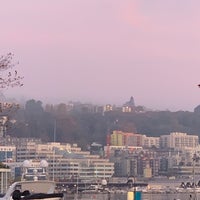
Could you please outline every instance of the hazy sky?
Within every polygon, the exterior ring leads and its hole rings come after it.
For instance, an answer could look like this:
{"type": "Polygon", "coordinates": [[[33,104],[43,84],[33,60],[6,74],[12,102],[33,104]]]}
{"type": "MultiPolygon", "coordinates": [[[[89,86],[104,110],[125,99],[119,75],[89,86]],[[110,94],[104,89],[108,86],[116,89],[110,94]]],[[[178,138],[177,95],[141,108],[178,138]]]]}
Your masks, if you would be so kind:
{"type": "Polygon", "coordinates": [[[102,104],[107,103],[120,105],[129,100],[130,96],[134,97],[136,105],[143,105],[149,108],[165,110],[191,110],[200,104],[200,90],[197,86],[200,82],[200,14],[199,10],[200,0],[70,0],[5,0],[1,2],[0,13],[0,55],[11,51],[20,63],[17,67],[18,71],[24,76],[24,87],[20,88],[10,89],[5,94],[15,97],[32,98],[43,101],[43,103],[76,101],[97,103],[102,104]]]}

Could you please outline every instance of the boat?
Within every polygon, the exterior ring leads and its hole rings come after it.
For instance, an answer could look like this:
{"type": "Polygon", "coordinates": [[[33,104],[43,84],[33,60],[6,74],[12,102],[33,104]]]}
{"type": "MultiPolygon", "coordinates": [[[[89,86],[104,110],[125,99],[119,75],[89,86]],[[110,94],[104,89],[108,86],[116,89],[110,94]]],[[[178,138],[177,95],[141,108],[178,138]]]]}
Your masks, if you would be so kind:
{"type": "Polygon", "coordinates": [[[23,200],[34,199],[57,200],[61,200],[63,197],[63,193],[56,193],[56,183],[47,179],[47,174],[45,169],[48,167],[48,163],[44,160],[41,161],[39,167],[31,166],[31,162],[27,160],[23,162],[23,166],[24,172],[22,175],[21,181],[14,182],[8,189],[6,193],[3,197],[0,198],[0,200],[20,200],[25,199],[23,200]]]}
{"type": "Polygon", "coordinates": [[[14,199],[12,200],[29,199],[45,199],[58,200],[62,199],[63,195],[63,193],[55,193],[54,191],[55,185],[53,182],[47,181],[34,181],[36,182],[30,181],[18,181],[20,182],[16,182],[11,185],[4,196],[0,198],[0,200],[7,200],[14,199]]]}

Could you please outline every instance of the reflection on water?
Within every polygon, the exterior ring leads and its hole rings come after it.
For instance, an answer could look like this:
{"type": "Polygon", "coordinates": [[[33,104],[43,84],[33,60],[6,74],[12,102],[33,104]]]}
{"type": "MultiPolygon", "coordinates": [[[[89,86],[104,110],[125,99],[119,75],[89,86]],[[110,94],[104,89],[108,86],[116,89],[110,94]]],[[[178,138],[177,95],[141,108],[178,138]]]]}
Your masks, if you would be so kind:
{"type": "MultiPolygon", "coordinates": [[[[102,200],[127,200],[127,194],[119,193],[117,194],[79,194],[78,197],[75,195],[73,195],[65,194],[65,200],[102,200]]],[[[142,196],[142,200],[178,200],[190,200],[190,194],[192,195],[194,195],[190,193],[186,193],[162,194],[143,193],[142,196]]],[[[197,200],[198,198],[200,200],[200,192],[197,196],[197,200]]],[[[193,200],[193,198],[191,199],[193,200]]]]}

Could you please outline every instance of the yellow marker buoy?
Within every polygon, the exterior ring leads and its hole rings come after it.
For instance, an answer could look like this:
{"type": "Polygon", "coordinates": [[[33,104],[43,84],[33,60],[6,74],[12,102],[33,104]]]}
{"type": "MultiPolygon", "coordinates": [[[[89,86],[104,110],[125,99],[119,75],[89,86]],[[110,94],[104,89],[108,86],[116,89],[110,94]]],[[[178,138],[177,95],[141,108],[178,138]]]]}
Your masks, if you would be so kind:
{"type": "Polygon", "coordinates": [[[134,200],[134,192],[129,191],[127,194],[127,200],[134,200]]]}

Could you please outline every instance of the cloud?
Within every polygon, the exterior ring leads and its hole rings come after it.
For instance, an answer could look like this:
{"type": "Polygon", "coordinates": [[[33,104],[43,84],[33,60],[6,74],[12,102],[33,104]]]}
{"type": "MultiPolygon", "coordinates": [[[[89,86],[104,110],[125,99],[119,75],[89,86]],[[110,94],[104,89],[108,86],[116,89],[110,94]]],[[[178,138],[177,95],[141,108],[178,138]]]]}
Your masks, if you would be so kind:
{"type": "Polygon", "coordinates": [[[139,8],[139,4],[135,1],[131,1],[129,0],[127,1],[122,1],[124,2],[120,4],[119,9],[119,19],[125,23],[131,26],[136,27],[143,27],[146,23],[147,18],[143,14],[139,8]]]}

